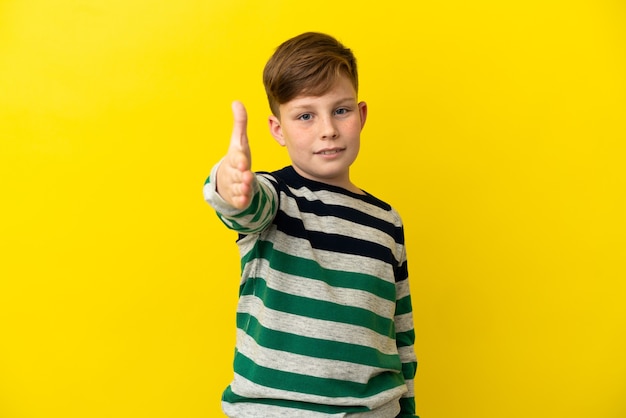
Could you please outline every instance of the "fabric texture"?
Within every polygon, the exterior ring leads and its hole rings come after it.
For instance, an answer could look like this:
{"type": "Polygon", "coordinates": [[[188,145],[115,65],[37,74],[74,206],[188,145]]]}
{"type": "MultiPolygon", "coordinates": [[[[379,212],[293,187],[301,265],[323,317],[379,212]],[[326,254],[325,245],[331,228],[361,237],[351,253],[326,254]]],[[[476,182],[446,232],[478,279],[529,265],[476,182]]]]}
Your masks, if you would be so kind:
{"type": "Polygon", "coordinates": [[[217,192],[214,180],[219,163],[213,169],[204,187],[205,200],[213,207],[224,224],[239,233],[237,243],[241,257],[241,277],[237,315],[237,337],[234,364],[234,379],[224,392],[222,402],[224,412],[230,417],[323,417],[386,418],[415,416],[413,381],[417,365],[413,347],[414,333],[403,226],[400,216],[391,206],[367,193],[363,195],[301,177],[291,166],[271,173],[255,173],[253,200],[247,209],[239,211],[227,204],[217,192]]]}

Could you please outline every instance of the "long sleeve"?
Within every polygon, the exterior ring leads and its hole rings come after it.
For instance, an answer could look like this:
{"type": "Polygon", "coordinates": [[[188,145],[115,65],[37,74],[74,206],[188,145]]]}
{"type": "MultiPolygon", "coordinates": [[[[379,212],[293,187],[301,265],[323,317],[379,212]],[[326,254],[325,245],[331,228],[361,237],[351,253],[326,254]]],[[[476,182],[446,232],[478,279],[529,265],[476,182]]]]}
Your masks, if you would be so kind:
{"type": "Polygon", "coordinates": [[[222,161],[220,161],[213,168],[209,177],[206,181],[203,190],[204,198],[213,208],[222,222],[229,228],[234,230],[242,234],[248,234],[260,232],[268,226],[272,221],[277,211],[278,194],[268,179],[262,176],[255,174],[255,178],[253,184],[253,197],[249,206],[242,210],[233,207],[220,196],[216,189],[216,180],[217,170],[222,161]]]}
{"type": "Polygon", "coordinates": [[[395,272],[396,278],[396,310],[394,319],[396,328],[396,342],[402,365],[402,371],[408,390],[408,392],[400,399],[401,411],[397,418],[415,418],[414,382],[417,366],[417,361],[414,349],[415,336],[412,311],[412,307],[408,275],[406,256],[403,250],[403,255],[401,263],[395,272]]]}

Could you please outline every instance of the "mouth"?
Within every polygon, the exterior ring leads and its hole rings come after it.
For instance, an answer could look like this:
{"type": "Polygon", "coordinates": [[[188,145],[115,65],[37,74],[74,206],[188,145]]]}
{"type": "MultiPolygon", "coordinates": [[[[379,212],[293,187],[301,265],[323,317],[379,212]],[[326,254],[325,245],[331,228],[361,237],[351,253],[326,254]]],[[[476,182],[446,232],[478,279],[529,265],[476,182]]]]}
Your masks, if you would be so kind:
{"type": "Polygon", "coordinates": [[[313,154],[320,155],[332,155],[340,153],[340,152],[344,151],[344,148],[334,148],[330,149],[324,149],[316,152],[313,154]]]}

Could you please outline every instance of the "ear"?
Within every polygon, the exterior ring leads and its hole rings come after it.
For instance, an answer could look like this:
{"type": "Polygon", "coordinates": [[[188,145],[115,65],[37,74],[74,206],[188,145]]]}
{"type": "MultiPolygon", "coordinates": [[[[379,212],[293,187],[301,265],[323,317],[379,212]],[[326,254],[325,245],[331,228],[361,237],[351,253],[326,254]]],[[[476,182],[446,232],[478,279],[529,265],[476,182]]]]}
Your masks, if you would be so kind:
{"type": "Polygon", "coordinates": [[[285,142],[280,121],[276,116],[272,115],[268,118],[270,132],[273,137],[281,146],[285,146],[285,142]]]}
{"type": "Polygon", "coordinates": [[[367,106],[366,102],[362,101],[363,102],[359,102],[358,106],[360,115],[361,123],[361,130],[362,130],[365,124],[367,116],[367,106]]]}

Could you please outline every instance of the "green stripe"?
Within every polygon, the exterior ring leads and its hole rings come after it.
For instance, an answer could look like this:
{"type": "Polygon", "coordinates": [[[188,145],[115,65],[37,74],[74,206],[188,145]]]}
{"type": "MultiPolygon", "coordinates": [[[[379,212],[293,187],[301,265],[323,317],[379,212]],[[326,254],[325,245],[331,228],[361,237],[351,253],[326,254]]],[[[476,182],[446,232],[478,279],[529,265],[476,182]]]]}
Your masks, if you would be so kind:
{"type": "Polygon", "coordinates": [[[312,260],[291,255],[274,249],[271,242],[258,240],[249,252],[242,257],[242,266],[259,258],[268,260],[271,268],[281,272],[305,278],[321,280],[334,287],[362,290],[373,294],[384,299],[395,302],[396,291],[395,284],[385,281],[378,277],[366,274],[327,269],[322,268],[318,263],[312,260]]]}
{"type": "Polygon", "coordinates": [[[408,362],[402,364],[402,372],[403,376],[406,380],[410,380],[414,379],[416,373],[417,367],[417,362],[408,362]]]}
{"type": "Polygon", "coordinates": [[[408,295],[396,301],[396,307],[395,316],[405,314],[412,312],[412,308],[411,299],[410,295],[408,295]]]}
{"type": "Polygon", "coordinates": [[[260,193],[255,193],[257,194],[254,194],[252,199],[249,205],[246,209],[239,213],[231,216],[231,218],[236,219],[249,216],[253,214],[255,214],[258,209],[260,197],[260,193]]]}
{"type": "Polygon", "coordinates": [[[244,313],[237,313],[237,327],[241,329],[254,339],[259,345],[266,348],[289,352],[295,354],[324,359],[348,362],[389,370],[401,371],[401,362],[398,354],[384,354],[373,348],[365,346],[333,341],[312,338],[264,328],[254,316],[244,313]]]}
{"type": "Polygon", "coordinates": [[[268,196],[259,192],[260,199],[258,205],[260,206],[255,210],[256,214],[251,220],[252,223],[258,223],[262,216],[272,215],[273,211],[265,211],[261,209],[266,206],[269,202],[273,209],[273,200],[270,200],[268,196]]]}
{"type": "Polygon", "coordinates": [[[395,338],[395,326],[393,320],[376,314],[366,309],[298,296],[275,290],[267,286],[267,282],[261,278],[248,278],[243,285],[240,296],[248,296],[253,295],[261,299],[267,308],[304,317],[341,323],[364,327],[389,338],[395,338]]]}
{"type": "Polygon", "coordinates": [[[419,418],[419,416],[415,415],[415,399],[412,397],[408,397],[404,398],[400,398],[401,413],[395,418],[419,418]]]}
{"type": "Polygon", "coordinates": [[[222,222],[230,229],[237,231],[244,229],[241,225],[236,222],[231,218],[221,215],[223,214],[217,213],[217,215],[222,222]]]}
{"type": "Polygon", "coordinates": [[[223,394],[222,400],[229,403],[243,402],[268,405],[286,408],[305,410],[328,414],[353,413],[370,411],[370,409],[364,406],[339,406],[319,404],[297,401],[263,398],[246,398],[235,394],[229,385],[223,394]]]}
{"type": "Polygon", "coordinates": [[[397,347],[405,347],[413,345],[415,340],[415,333],[413,329],[412,330],[401,332],[396,333],[396,338],[395,336],[397,347]]]}
{"type": "Polygon", "coordinates": [[[260,192],[256,192],[253,196],[252,200],[249,205],[245,210],[240,213],[233,215],[233,218],[240,218],[252,215],[254,215],[250,223],[258,221],[260,217],[264,212],[259,209],[266,205],[268,201],[268,196],[260,192]]]}
{"type": "Polygon", "coordinates": [[[227,216],[218,212],[217,214],[221,221],[229,228],[238,232],[245,233],[250,233],[257,232],[263,228],[265,223],[276,214],[276,203],[271,197],[262,193],[256,193],[253,197],[250,205],[242,212],[232,215],[227,216]],[[269,210],[265,211],[262,208],[270,204],[269,210]]]}
{"type": "Polygon", "coordinates": [[[255,364],[251,359],[236,350],[234,369],[236,373],[261,386],[285,391],[302,393],[332,398],[345,397],[366,398],[376,395],[404,384],[404,380],[400,373],[383,373],[374,377],[366,384],[336,379],[322,378],[272,369],[255,364]]]}

